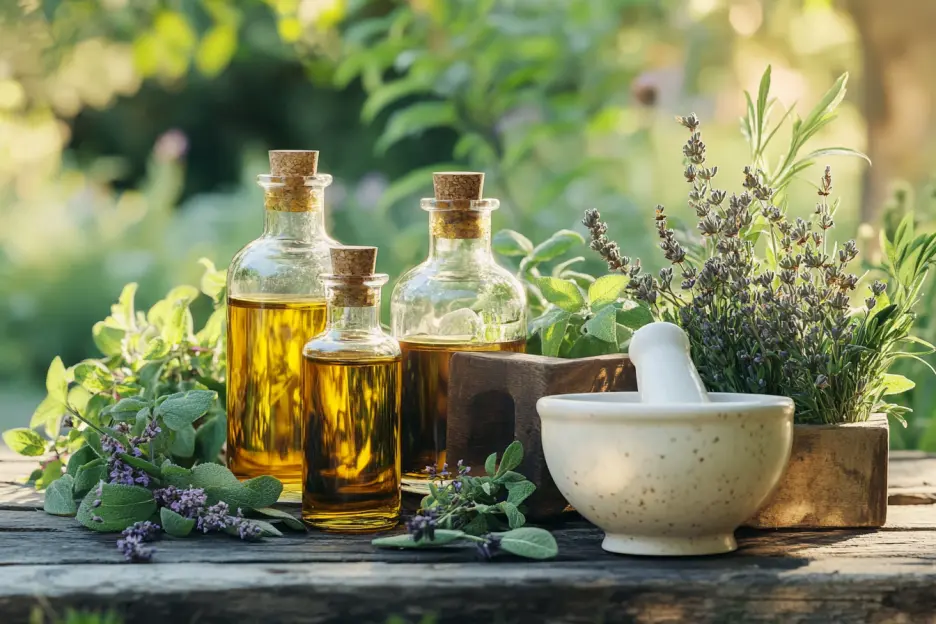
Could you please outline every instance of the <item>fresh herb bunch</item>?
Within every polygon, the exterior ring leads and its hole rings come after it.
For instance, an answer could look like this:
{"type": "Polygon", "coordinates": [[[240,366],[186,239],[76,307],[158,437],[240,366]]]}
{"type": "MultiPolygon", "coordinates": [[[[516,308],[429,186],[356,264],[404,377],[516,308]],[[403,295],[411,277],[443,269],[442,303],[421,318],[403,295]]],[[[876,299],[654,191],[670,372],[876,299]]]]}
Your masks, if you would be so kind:
{"type": "Polygon", "coordinates": [[[29,478],[39,489],[46,489],[44,508],[50,514],[75,517],[84,527],[101,532],[124,532],[117,546],[129,561],[148,561],[153,550],[145,544],[164,532],[181,538],[196,530],[203,532],[223,531],[245,539],[282,535],[270,522],[244,518],[244,513],[268,517],[300,530],[303,524],[288,514],[270,508],[282,492],[282,484],[274,477],[264,476],[242,482],[217,461],[227,433],[224,403],[224,273],[205,260],[201,291],[213,299],[214,311],[201,331],[194,332],[190,306],[200,293],[194,286],[178,286],[145,314],[134,310],[135,283],[125,287],[110,316],[93,327],[94,340],[105,357],[86,360],[67,370],[59,357],[52,362],[46,380],[48,394],[34,414],[29,427],[4,431],[3,439],[11,449],[26,456],[52,456],[29,478]]]}
{"type": "Polygon", "coordinates": [[[482,558],[490,559],[498,550],[533,559],[547,559],[556,556],[558,548],[552,535],[544,529],[525,527],[526,519],[523,513],[523,502],[536,490],[535,485],[515,470],[521,463],[523,456],[522,444],[516,440],[506,448],[498,464],[497,453],[492,453],[485,462],[486,476],[471,476],[469,467],[459,460],[454,474],[450,474],[447,463],[439,473],[432,467],[428,467],[430,493],[422,500],[419,512],[407,522],[407,534],[374,539],[374,546],[390,548],[427,548],[438,547],[457,542],[464,542],[474,545],[482,558]]]}
{"type": "Polygon", "coordinates": [[[519,258],[517,275],[525,285],[532,315],[526,352],[562,358],[577,358],[625,352],[633,331],[653,320],[649,308],[622,297],[629,279],[621,275],[608,275],[598,278],[574,269],[574,265],[584,261],[585,257],[579,256],[554,264],[549,275],[543,275],[540,269],[543,264],[556,260],[584,242],[584,238],[576,232],[561,229],[536,247],[520,233],[510,230],[503,230],[494,235],[493,248],[501,255],[519,258]]]}
{"type": "MultiPolygon", "coordinates": [[[[786,395],[795,399],[797,423],[836,423],[864,421],[875,411],[900,416],[907,408],[885,402],[884,397],[912,388],[912,381],[886,372],[897,358],[932,353],[932,345],[923,343],[928,351],[907,354],[900,345],[920,341],[909,335],[922,284],[936,254],[936,234],[914,235],[912,216],[905,217],[892,240],[884,237],[885,267],[891,286],[879,280],[870,284],[859,308],[852,308],[851,298],[861,278],[850,270],[859,252],[854,241],[834,246],[829,240],[838,202],[829,202],[832,186],[831,170],[827,167],[817,186],[819,199],[810,219],[788,219],[782,188],[819,154],[854,152],[838,148],[819,150],[799,160],[796,155],[805,139],[834,117],[834,109],[844,93],[844,76],[805,121],[794,122],[790,149],[772,175],[756,166],[745,167],[742,179],[743,193],[730,195],[712,185],[718,168],[706,166],[706,150],[695,114],[678,120],[691,134],[682,151],[687,161],[685,176],[690,185],[689,204],[696,212],[702,245],[688,246],[678,240],[661,205],[656,208],[655,221],[662,251],[672,266],[662,269],[656,277],[638,270],[607,236],[607,227],[596,210],[588,211],[583,222],[591,234],[591,246],[607,261],[610,270],[629,275],[628,291],[652,307],[657,317],[681,324],[689,336],[694,361],[706,386],[713,391],[786,395]],[[763,259],[756,252],[760,243],[766,251],[763,259]]],[[[769,68],[762,83],[757,106],[750,105],[747,137],[762,146],[777,130],[766,132],[769,68]]]]}

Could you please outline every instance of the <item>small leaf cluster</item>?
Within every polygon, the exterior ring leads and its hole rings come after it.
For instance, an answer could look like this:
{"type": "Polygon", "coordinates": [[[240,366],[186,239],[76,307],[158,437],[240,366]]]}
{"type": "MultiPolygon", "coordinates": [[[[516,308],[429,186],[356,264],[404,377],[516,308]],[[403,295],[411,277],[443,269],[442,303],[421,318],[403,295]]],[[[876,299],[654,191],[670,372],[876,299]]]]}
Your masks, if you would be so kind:
{"type": "Polygon", "coordinates": [[[407,524],[407,534],[376,539],[371,542],[376,546],[391,548],[434,548],[457,542],[474,545],[484,558],[489,558],[498,550],[533,559],[547,559],[555,556],[558,551],[555,540],[548,531],[527,526],[522,504],[536,490],[536,486],[515,470],[522,462],[523,448],[519,441],[515,441],[506,448],[498,463],[497,453],[493,453],[485,460],[485,476],[471,476],[469,468],[459,461],[454,475],[449,475],[447,463],[439,473],[428,466],[430,494],[422,500],[419,512],[407,524]]]}
{"type": "Polygon", "coordinates": [[[612,274],[597,278],[587,273],[575,269],[574,265],[585,261],[584,257],[578,256],[556,263],[547,276],[541,271],[542,265],[556,260],[584,243],[584,237],[572,230],[560,230],[537,246],[520,233],[510,230],[502,230],[495,235],[492,242],[494,250],[503,256],[519,258],[517,275],[525,285],[533,318],[530,324],[527,352],[554,357],[577,358],[625,352],[633,331],[653,320],[649,307],[623,297],[630,279],[626,275],[612,274]]]}

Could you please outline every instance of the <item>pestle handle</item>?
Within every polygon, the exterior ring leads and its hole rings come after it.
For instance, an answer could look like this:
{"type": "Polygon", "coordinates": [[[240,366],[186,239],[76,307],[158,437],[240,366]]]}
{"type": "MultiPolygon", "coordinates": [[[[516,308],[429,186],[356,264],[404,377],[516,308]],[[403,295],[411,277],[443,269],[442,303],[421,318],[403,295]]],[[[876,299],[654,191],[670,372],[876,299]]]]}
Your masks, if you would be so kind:
{"type": "Polygon", "coordinates": [[[655,322],[642,327],[635,332],[630,342],[629,355],[636,369],[638,391],[642,403],[709,403],[708,395],[690,355],[690,345],[687,334],[679,327],[671,323],[655,322]]]}

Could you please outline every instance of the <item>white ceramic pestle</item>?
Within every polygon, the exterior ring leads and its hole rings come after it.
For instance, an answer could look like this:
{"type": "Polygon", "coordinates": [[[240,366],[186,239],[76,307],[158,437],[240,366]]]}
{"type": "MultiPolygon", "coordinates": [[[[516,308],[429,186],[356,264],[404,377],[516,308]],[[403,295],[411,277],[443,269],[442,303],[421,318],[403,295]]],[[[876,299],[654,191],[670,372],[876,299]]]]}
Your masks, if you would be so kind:
{"type": "Polygon", "coordinates": [[[629,355],[636,369],[638,391],[641,403],[664,404],[678,404],[705,403],[709,402],[709,397],[696,368],[690,357],[690,345],[687,334],[679,327],[671,323],[663,322],[654,322],[642,327],[635,332],[630,342],[629,355]]]}

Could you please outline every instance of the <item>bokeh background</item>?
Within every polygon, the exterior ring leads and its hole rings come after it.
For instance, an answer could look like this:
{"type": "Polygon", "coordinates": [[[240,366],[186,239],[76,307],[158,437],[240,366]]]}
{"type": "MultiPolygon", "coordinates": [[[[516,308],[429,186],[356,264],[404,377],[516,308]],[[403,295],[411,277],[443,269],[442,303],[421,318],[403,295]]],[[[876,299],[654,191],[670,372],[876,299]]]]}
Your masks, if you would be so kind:
{"type": "MultiPolygon", "coordinates": [[[[267,171],[266,149],[320,149],[321,170],[336,177],[327,195],[330,229],[341,242],[380,245],[380,269],[395,277],[425,255],[428,228],[417,199],[431,192],[431,170],[465,168],[487,171],[486,195],[503,200],[494,226],[516,228],[537,243],[559,228],[576,228],[584,208],[599,207],[625,251],[651,267],[662,265],[651,225],[657,202],[688,222],[680,147],[686,136],[672,116],[696,111],[702,119],[710,162],[720,166],[720,183],[736,190],[749,151],[739,131],[744,89],[753,90],[768,63],[780,105],[806,111],[842,72],[850,72],[849,91],[837,121],[817,136],[816,144],[853,147],[869,154],[873,167],[858,159],[830,159],[842,204],[837,217],[837,239],[857,238],[870,260],[877,252],[877,233],[885,210],[915,210],[925,226],[934,216],[931,175],[936,169],[936,2],[918,0],[36,0],[0,0],[0,427],[25,424],[44,391],[41,383],[50,359],[61,354],[67,364],[96,355],[89,328],[105,316],[125,282],[139,281],[138,309],[150,305],[174,284],[198,282],[200,256],[224,267],[236,250],[261,232],[262,197],[254,176],[267,171]]],[[[936,450],[936,378],[920,363],[901,370],[919,384],[905,399],[914,409],[909,427],[892,426],[894,447],[936,450]]],[[[806,214],[813,208],[815,169],[793,184],[791,212],[806,214]]],[[[933,294],[923,304],[918,334],[934,342],[933,294]]],[[[582,247],[596,273],[602,266],[582,247]]]]}

